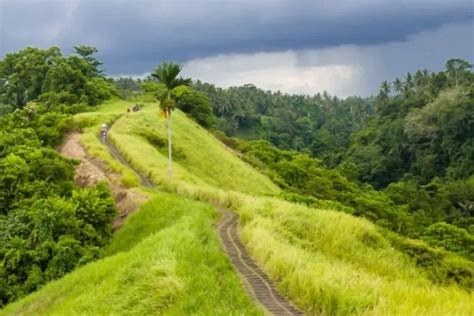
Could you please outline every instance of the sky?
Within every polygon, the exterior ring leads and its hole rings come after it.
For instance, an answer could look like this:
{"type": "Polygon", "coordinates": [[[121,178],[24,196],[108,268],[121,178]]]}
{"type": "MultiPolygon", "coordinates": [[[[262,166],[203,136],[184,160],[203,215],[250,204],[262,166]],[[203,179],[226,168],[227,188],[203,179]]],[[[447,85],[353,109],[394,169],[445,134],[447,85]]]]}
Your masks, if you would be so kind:
{"type": "Polygon", "coordinates": [[[183,75],[225,87],[251,83],[263,89],[290,93],[311,94],[325,91],[340,97],[355,95],[366,96],[377,93],[382,80],[392,80],[419,69],[440,71],[449,58],[462,58],[474,63],[474,0],[224,0],[138,0],[132,1],[110,0],[0,0],[0,57],[28,46],[45,47],[59,45],[65,53],[70,53],[73,45],[84,44],[99,48],[98,59],[103,60],[107,75],[143,77],[163,61],[172,61],[183,63],[183,75]]]}

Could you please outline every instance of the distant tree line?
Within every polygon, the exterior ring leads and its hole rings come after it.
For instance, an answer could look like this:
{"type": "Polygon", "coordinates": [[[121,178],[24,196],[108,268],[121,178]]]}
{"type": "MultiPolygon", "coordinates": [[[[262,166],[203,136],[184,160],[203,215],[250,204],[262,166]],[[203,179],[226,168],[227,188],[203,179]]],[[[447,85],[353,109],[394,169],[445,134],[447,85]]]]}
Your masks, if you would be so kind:
{"type": "Polygon", "coordinates": [[[206,83],[196,82],[195,87],[209,96],[217,119],[217,128],[230,136],[236,136],[245,139],[264,139],[282,149],[294,149],[322,159],[329,167],[335,167],[346,161],[355,164],[360,180],[382,188],[393,182],[403,178],[414,177],[425,183],[436,177],[465,178],[473,174],[473,129],[472,124],[473,106],[473,75],[468,62],[457,59],[447,61],[445,71],[431,73],[426,70],[408,73],[403,80],[396,78],[393,83],[383,82],[379,94],[375,97],[365,98],[351,97],[344,99],[330,96],[326,93],[311,96],[291,95],[261,90],[252,85],[222,89],[206,83]]]}

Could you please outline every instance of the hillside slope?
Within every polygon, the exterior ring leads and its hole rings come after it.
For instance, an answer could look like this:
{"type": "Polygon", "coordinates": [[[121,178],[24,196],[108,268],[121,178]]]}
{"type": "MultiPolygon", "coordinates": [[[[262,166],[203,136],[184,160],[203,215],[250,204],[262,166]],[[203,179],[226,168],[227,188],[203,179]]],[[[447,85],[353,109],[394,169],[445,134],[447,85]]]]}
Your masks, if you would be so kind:
{"type": "Polygon", "coordinates": [[[165,122],[158,117],[156,105],[151,104],[139,113],[124,113],[129,104],[123,102],[103,106],[101,114],[83,114],[80,120],[89,121],[83,141],[93,154],[105,157],[95,134],[101,121],[116,120],[110,133],[110,139],[134,167],[142,171],[163,188],[179,195],[161,193],[130,218],[116,235],[108,250],[109,257],[84,267],[5,309],[1,314],[16,314],[39,311],[45,314],[58,314],[69,309],[87,314],[128,313],[148,313],[248,314],[259,313],[239,285],[238,278],[218,246],[216,232],[211,228],[218,218],[213,208],[184,198],[190,198],[232,208],[240,214],[242,236],[250,253],[275,281],[280,291],[309,314],[342,315],[354,314],[391,315],[474,315],[473,264],[455,256],[428,248],[421,243],[405,241],[424,256],[439,265],[439,280],[434,279],[428,270],[417,265],[410,257],[393,247],[393,241],[376,226],[368,221],[335,211],[314,209],[283,201],[273,196],[280,190],[266,178],[241,160],[206,131],[177,111],[174,116],[175,174],[171,182],[166,175],[166,155],[162,144],[165,137],[165,122]],[[465,277],[463,288],[450,280],[447,265],[457,268],[465,277]],[[110,302],[111,307],[98,306],[102,301],[110,302]],[[153,297],[143,294],[153,289],[153,297]]]}
{"type": "MultiPolygon", "coordinates": [[[[212,187],[221,189],[261,195],[275,194],[279,192],[278,187],[248,164],[237,158],[236,154],[216,139],[207,131],[186,117],[184,113],[176,110],[173,115],[173,148],[174,152],[173,179],[175,183],[185,183],[208,188],[212,187]]],[[[166,121],[159,117],[158,110],[153,108],[119,118],[114,124],[109,135],[111,141],[137,168],[146,174],[159,185],[167,181],[167,164],[166,121]]]]}
{"type": "Polygon", "coordinates": [[[218,215],[214,209],[202,203],[196,202],[170,194],[155,193],[153,198],[142,207],[139,212],[134,213],[114,237],[112,244],[107,249],[105,258],[76,270],[60,280],[50,283],[39,291],[0,311],[0,315],[152,315],[160,314],[173,315],[196,314],[207,315],[211,314],[228,315],[260,315],[261,313],[245,294],[228,260],[220,250],[218,239],[211,226],[218,215]]]}

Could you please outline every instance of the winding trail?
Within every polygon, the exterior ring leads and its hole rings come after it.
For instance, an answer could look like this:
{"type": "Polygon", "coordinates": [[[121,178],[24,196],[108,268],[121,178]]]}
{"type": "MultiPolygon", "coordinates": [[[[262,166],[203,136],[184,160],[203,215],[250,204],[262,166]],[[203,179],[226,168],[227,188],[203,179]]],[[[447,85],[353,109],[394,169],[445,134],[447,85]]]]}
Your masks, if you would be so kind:
{"type": "MultiPolygon", "coordinates": [[[[244,283],[244,289],[252,300],[271,315],[304,315],[298,310],[288,301],[279,294],[273,283],[269,278],[257,265],[248,253],[240,239],[238,231],[238,215],[234,212],[221,208],[217,208],[223,215],[218,224],[218,229],[224,250],[230,258],[232,263],[239,273],[244,283]]],[[[143,186],[150,188],[154,188],[153,183],[145,176],[128,163],[127,161],[111,143],[105,139],[101,140],[107,147],[112,156],[138,175],[143,186]]]]}
{"type": "Polygon", "coordinates": [[[153,188],[155,187],[151,181],[145,176],[128,163],[128,162],[119,152],[107,139],[108,138],[101,138],[101,142],[105,144],[113,158],[117,160],[122,164],[131,170],[139,177],[141,184],[145,187],[149,188],[153,188]]]}
{"type": "Polygon", "coordinates": [[[233,212],[223,209],[219,209],[223,215],[218,227],[220,236],[225,249],[233,264],[245,281],[244,287],[251,298],[267,311],[273,315],[304,315],[298,310],[289,302],[278,293],[272,282],[268,277],[257,265],[249,255],[240,239],[238,231],[238,216],[233,212]]]}

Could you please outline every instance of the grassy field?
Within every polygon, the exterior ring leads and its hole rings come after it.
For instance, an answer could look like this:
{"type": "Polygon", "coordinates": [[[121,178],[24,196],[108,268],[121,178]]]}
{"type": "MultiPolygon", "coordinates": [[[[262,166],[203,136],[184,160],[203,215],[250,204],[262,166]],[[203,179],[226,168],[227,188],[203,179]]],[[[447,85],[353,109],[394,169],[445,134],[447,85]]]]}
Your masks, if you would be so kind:
{"type": "MultiPolygon", "coordinates": [[[[279,192],[279,188],[267,178],[258,172],[249,165],[238,159],[235,154],[212,136],[208,131],[204,130],[178,110],[173,113],[173,136],[175,161],[173,166],[174,170],[173,180],[176,184],[182,182],[202,187],[210,187],[261,195],[274,194],[279,192]]],[[[147,174],[157,183],[167,183],[166,128],[166,121],[158,116],[158,110],[144,110],[139,112],[126,115],[116,121],[110,132],[110,139],[119,150],[140,170],[147,174]]]]}
{"type": "Polygon", "coordinates": [[[454,285],[441,286],[433,284],[423,270],[417,267],[402,253],[393,249],[373,223],[338,212],[322,210],[316,210],[273,199],[256,199],[240,208],[242,223],[242,235],[250,252],[272,277],[277,280],[281,291],[291,297],[300,306],[310,313],[329,315],[474,315],[474,295],[454,285]]]}
{"type": "MultiPolygon", "coordinates": [[[[316,210],[275,199],[261,197],[260,177],[255,177],[250,172],[244,175],[242,171],[233,172],[232,168],[221,168],[223,164],[240,165],[229,161],[238,160],[238,156],[232,155],[208,133],[203,131],[178,111],[174,117],[174,143],[193,159],[184,158],[176,163],[177,170],[174,185],[168,188],[190,197],[226,206],[230,205],[242,214],[242,233],[252,254],[265,269],[278,283],[280,290],[309,312],[340,315],[355,314],[402,314],[469,315],[474,313],[473,294],[454,285],[439,286],[433,283],[423,269],[419,268],[405,255],[391,247],[389,241],[380,234],[375,225],[367,221],[334,211],[316,210]],[[222,163],[208,164],[208,152],[213,152],[212,158],[222,163]]],[[[164,154],[152,146],[146,138],[139,136],[149,133],[165,137],[165,122],[144,114],[123,117],[117,121],[113,131],[114,142],[133,164],[145,171],[156,181],[166,184],[166,158],[164,154]]],[[[262,193],[268,195],[278,191],[266,190],[262,193]]]]}
{"type": "Polygon", "coordinates": [[[217,213],[213,208],[205,204],[188,200],[171,194],[157,193],[153,198],[129,218],[123,227],[115,236],[103,259],[76,270],[60,280],[49,284],[39,291],[1,310],[0,315],[155,315],[159,314],[172,315],[258,315],[262,314],[248,298],[241,287],[239,279],[226,256],[221,251],[217,237],[212,227],[217,218],[217,213]]]}
{"type": "MultiPolygon", "coordinates": [[[[88,314],[118,313],[119,309],[138,314],[145,314],[152,311],[174,314],[249,314],[258,313],[243,293],[236,276],[218,246],[217,235],[211,228],[217,216],[213,208],[184,197],[230,207],[240,213],[242,237],[253,257],[274,280],[281,291],[309,314],[336,315],[474,315],[474,293],[452,284],[435,284],[426,270],[419,267],[405,254],[395,249],[377,226],[368,221],[335,211],[314,209],[283,201],[275,197],[279,190],[271,181],[240,160],[238,156],[177,110],[174,114],[173,137],[176,153],[175,172],[172,182],[166,177],[167,159],[161,144],[165,138],[165,121],[158,117],[156,105],[148,104],[142,112],[126,113],[126,108],[134,104],[121,102],[105,104],[94,117],[94,113],[77,118],[88,122],[83,141],[94,155],[109,160],[105,148],[97,138],[99,120],[116,121],[110,133],[110,139],[134,167],[142,171],[164,189],[176,194],[159,194],[128,220],[123,228],[116,234],[105,259],[82,268],[8,308],[4,313],[30,311],[57,314],[70,308],[77,313],[88,314]],[[111,307],[100,306],[100,299],[110,303],[111,307]],[[143,294],[154,288],[153,297],[143,294]],[[79,286],[73,287],[74,282],[79,282],[79,286]]],[[[472,263],[453,257],[474,270],[472,263]]]]}

